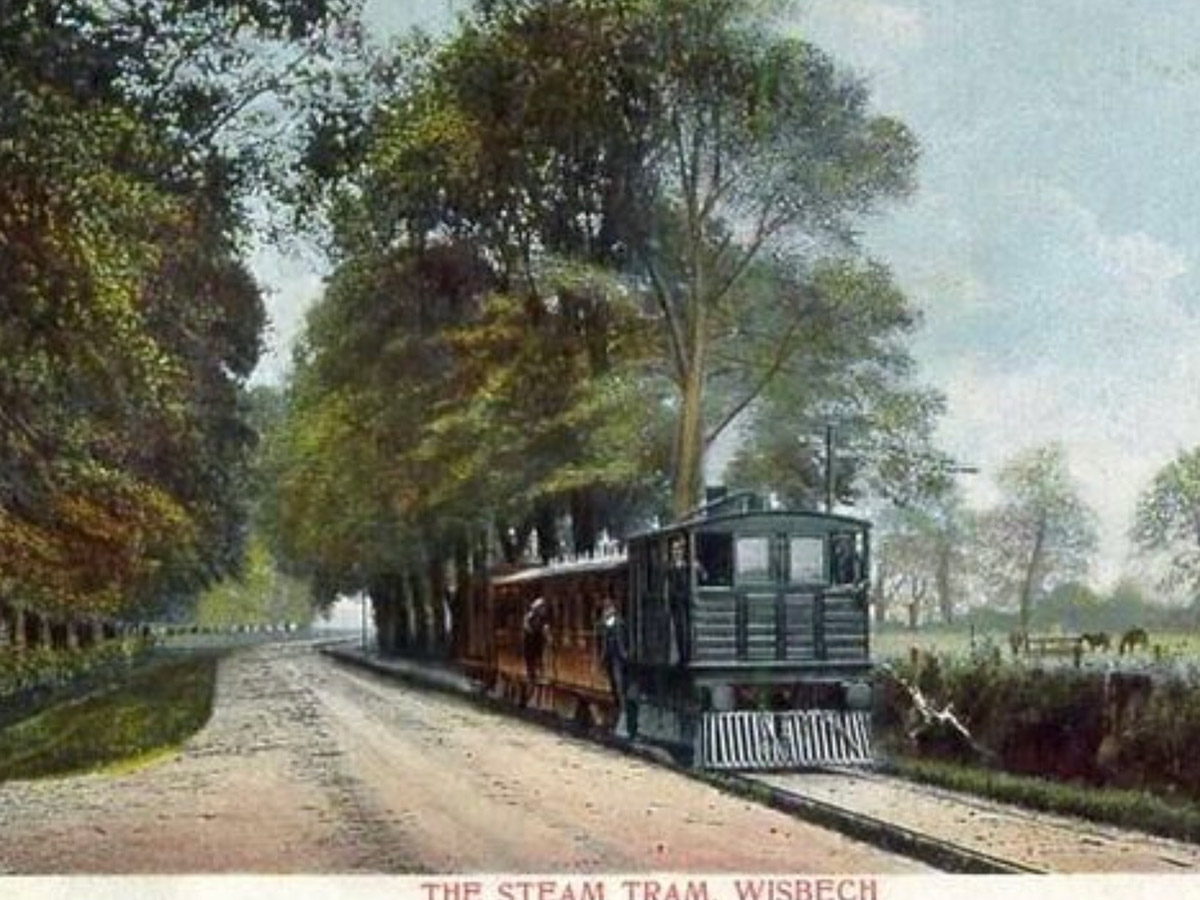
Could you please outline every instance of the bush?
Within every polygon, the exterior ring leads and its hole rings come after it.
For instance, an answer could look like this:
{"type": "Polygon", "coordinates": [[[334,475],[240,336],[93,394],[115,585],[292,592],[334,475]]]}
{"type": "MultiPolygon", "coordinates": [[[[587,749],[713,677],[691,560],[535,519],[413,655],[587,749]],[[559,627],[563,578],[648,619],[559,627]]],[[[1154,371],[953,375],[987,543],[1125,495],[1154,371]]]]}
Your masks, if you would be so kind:
{"type": "Polygon", "coordinates": [[[41,701],[73,687],[82,686],[126,674],[151,645],[145,639],[134,637],[126,637],[107,641],[84,648],[70,649],[32,648],[0,654],[0,720],[10,720],[27,712],[41,701]]]}
{"type": "MultiPolygon", "coordinates": [[[[1193,673],[1155,678],[1142,674],[1088,672],[1073,669],[1007,665],[990,660],[941,659],[927,655],[916,662],[896,663],[893,668],[899,678],[917,686],[936,709],[950,709],[995,766],[1007,771],[1069,782],[1149,789],[1161,794],[1200,800],[1200,715],[1200,679],[1193,673]]],[[[876,725],[883,745],[910,757],[937,756],[913,739],[914,702],[896,678],[882,678],[877,691],[876,725]]]]}

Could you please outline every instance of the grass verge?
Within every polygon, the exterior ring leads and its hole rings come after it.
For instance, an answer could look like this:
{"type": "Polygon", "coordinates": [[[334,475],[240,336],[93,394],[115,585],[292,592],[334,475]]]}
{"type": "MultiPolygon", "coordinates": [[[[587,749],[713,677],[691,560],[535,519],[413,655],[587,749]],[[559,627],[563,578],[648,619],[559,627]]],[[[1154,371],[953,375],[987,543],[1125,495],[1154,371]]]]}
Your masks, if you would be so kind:
{"type": "Polygon", "coordinates": [[[165,749],[176,746],[206,723],[212,712],[218,654],[206,654],[156,661],[134,671],[126,682],[111,690],[57,706],[0,731],[0,781],[64,775],[101,769],[124,769],[136,761],[161,755],[165,749]]]}
{"type": "Polygon", "coordinates": [[[1200,842],[1200,807],[1186,801],[1174,801],[1142,791],[1070,785],[1031,777],[937,762],[900,758],[891,760],[887,767],[890,772],[913,781],[1051,813],[1075,816],[1099,823],[1132,829],[1190,842],[1200,842]]]}

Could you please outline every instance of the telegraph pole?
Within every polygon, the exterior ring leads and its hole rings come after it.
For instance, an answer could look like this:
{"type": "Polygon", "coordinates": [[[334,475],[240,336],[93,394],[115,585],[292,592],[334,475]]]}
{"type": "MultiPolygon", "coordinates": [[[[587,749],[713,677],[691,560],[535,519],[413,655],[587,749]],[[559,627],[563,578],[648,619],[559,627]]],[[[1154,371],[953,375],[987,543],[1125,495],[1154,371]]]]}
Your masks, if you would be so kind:
{"type": "Polygon", "coordinates": [[[360,592],[361,628],[361,649],[365,656],[368,650],[367,629],[367,612],[368,596],[366,592],[360,592]]]}
{"type": "Polygon", "coordinates": [[[826,424],[824,437],[825,447],[825,513],[831,513],[833,508],[834,488],[834,428],[833,424],[826,424]]]}

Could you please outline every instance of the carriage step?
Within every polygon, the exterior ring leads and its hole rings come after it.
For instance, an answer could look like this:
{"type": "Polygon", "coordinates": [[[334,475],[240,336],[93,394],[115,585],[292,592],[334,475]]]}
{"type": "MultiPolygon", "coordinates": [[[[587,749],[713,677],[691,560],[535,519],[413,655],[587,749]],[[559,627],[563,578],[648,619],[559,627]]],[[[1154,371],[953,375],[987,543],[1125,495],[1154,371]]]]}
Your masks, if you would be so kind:
{"type": "Polygon", "coordinates": [[[873,761],[869,711],[846,712],[833,710],[794,710],[785,712],[746,711],[705,713],[701,716],[698,764],[701,768],[720,769],[776,769],[831,765],[869,764],[873,761]]]}

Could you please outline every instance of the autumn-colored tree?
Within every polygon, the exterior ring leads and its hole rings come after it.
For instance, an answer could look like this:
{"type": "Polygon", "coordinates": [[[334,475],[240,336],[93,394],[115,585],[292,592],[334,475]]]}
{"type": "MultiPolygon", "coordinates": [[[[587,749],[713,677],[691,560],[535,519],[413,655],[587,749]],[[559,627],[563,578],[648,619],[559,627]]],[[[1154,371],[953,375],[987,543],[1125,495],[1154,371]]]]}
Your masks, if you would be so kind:
{"type": "Polygon", "coordinates": [[[0,198],[0,599],[60,615],[152,609],[165,595],[188,591],[236,566],[242,552],[241,475],[253,438],[243,418],[242,387],[257,358],[263,313],[259,290],[240,261],[241,200],[252,160],[262,160],[263,143],[234,148],[233,131],[253,103],[282,82],[263,67],[263,42],[315,44],[331,4],[292,0],[96,4],[82,0],[19,0],[0,9],[0,176],[6,188],[0,198]],[[230,65],[219,77],[208,63],[219,58],[230,65]]]}

